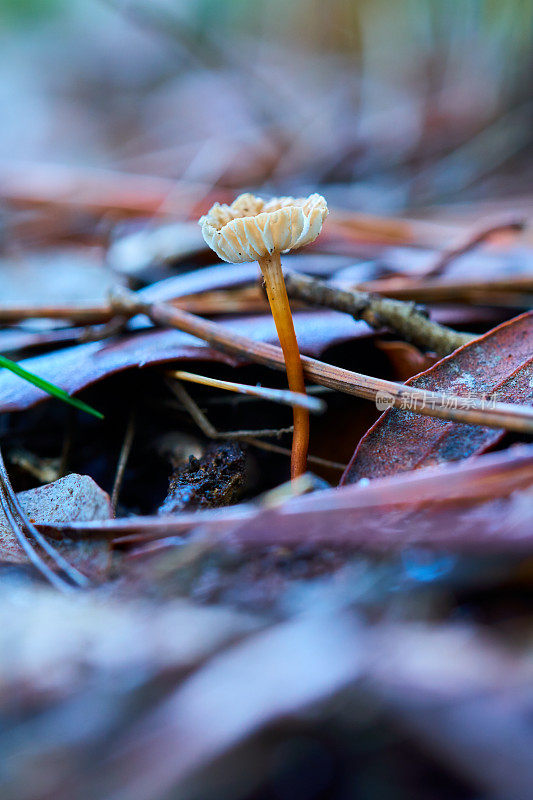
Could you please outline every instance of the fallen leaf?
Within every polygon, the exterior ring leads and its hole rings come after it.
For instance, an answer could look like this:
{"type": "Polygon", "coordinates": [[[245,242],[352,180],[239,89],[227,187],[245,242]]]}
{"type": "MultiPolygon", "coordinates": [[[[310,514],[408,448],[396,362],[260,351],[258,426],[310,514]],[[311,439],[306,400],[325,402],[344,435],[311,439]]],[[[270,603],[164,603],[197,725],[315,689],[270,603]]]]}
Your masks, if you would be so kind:
{"type": "Polygon", "coordinates": [[[117,543],[133,545],[167,537],[177,537],[197,531],[198,540],[216,546],[253,548],[305,546],[360,549],[373,552],[397,552],[409,547],[445,548],[455,552],[530,552],[533,540],[533,506],[531,499],[533,480],[533,445],[523,445],[459,464],[445,464],[395,476],[319,492],[293,499],[274,509],[265,509],[252,504],[243,504],[223,509],[180,514],[170,517],[154,516],[46,526],[43,530],[53,536],[87,537],[103,536],[115,539],[117,543]]]}
{"type": "MultiPolygon", "coordinates": [[[[243,363],[209,347],[205,343],[190,335],[177,330],[148,329],[148,332],[139,332],[108,341],[88,343],[20,361],[22,366],[72,394],[109,376],[133,367],[145,367],[181,360],[204,360],[232,364],[243,363]]],[[[295,327],[301,351],[306,354],[316,356],[332,345],[356,339],[373,337],[374,333],[366,323],[337,312],[328,311],[319,313],[308,312],[294,313],[295,327]]],[[[23,410],[47,398],[47,394],[5,371],[0,376],[0,411],[23,410]]],[[[221,325],[258,341],[278,343],[274,322],[270,314],[222,321],[221,325]]]]}
{"type": "Polygon", "coordinates": [[[19,326],[21,327],[7,328],[0,330],[0,353],[13,357],[19,351],[32,349],[43,348],[47,346],[54,345],[70,344],[78,339],[83,333],[85,329],[80,327],[66,327],[38,330],[19,326]]]}
{"type": "Polygon", "coordinates": [[[312,547],[332,546],[378,552],[402,551],[410,547],[425,547],[455,551],[530,552],[533,538],[533,510],[532,497],[533,471],[533,447],[525,447],[515,454],[491,458],[487,457],[478,465],[431,467],[417,473],[403,475],[342,489],[324,491],[290,501],[279,509],[267,510],[238,524],[229,525],[219,533],[214,527],[211,534],[214,542],[247,547],[268,546],[295,546],[302,544],[312,547]]]}
{"type": "Polygon", "coordinates": [[[378,349],[385,353],[392,368],[392,373],[396,381],[405,381],[414,375],[426,370],[435,363],[436,358],[421,352],[416,346],[406,342],[395,340],[381,340],[377,339],[375,344],[378,349]]]}
{"type": "MultiPolygon", "coordinates": [[[[89,476],[72,474],[51,483],[17,494],[22,507],[30,519],[36,524],[51,523],[64,523],[78,521],[82,522],[110,519],[113,515],[109,496],[89,476]]],[[[4,514],[0,510],[0,560],[15,563],[27,563],[27,557],[17,540],[4,514]]]]}
{"type": "MultiPolygon", "coordinates": [[[[360,442],[340,483],[354,483],[365,477],[372,478],[388,476],[433,464],[459,460],[482,453],[499,443],[505,434],[501,430],[455,423],[423,416],[407,410],[388,409],[370,429],[360,442]]],[[[407,381],[407,385],[421,389],[464,397],[492,397],[501,402],[528,404],[533,399],[533,375],[531,351],[533,332],[533,313],[529,312],[499,326],[441,360],[428,370],[407,381]]]]}
{"type": "Polygon", "coordinates": [[[401,625],[371,632],[369,646],[375,645],[373,664],[365,690],[385,708],[405,735],[479,789],[484,795],[529,800],[533,778],[531,755],[533,744],[533,730],[524,714],[531,702],[531,683],[530,660],[502,647],[499,641],[480,629],[456,625],[401,625]]]}

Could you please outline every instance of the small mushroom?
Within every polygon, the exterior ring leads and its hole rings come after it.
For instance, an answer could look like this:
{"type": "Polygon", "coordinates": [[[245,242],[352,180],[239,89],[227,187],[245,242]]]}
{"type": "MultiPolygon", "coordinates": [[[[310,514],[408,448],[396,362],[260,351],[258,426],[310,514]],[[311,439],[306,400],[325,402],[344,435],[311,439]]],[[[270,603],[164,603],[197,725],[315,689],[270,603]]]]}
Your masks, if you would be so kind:
{"type": "MultiPolygon", "coordinates": [[[[318,237],[328,212],[325,199],[316,193],[306,198],[281,197],[266,201],[251,194],[242,194],[229,206],[216,203],[199,221],[205,241],[223,260],[232,263],[258,261],[264,278],[269,301],[279,339],[284,355],[289,387],[294,392],[305,393],[303,371],[280,260],[280,254],[312,242],[318,237]]],[[[291,477],[295,478],[305,472],[309,435],[309,413],[306,409],[293,407],[294,429],[291,462],[291,477]]]]}

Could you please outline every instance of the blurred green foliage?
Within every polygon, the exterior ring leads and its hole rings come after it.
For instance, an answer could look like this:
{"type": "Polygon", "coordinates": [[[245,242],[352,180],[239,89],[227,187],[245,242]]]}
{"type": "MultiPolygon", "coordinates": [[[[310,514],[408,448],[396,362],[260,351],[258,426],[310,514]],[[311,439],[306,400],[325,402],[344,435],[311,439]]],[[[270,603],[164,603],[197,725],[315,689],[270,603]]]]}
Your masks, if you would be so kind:
{"type": "Polygon", "coordinates": [[[291,37],[298,45],[311,45],[342,50],[358,42],[357,30],[371,19],[374,24],[386,23],[397,30],[398,36],[407,30],[414,39],[429,36],[438,40],[459,36],[495,36],[508,39],[510,44],[530,43],[533,36],[533,0],[462,0],[455,2],[448,0],[335,0],[265,0],[197,0],[191,3],[144,0],[145,3],[154,3],[164,6],[170,14],[173,10],[198,28],[217,26],[221,32],[233,32],[277,38],[291,37]]]}
{"type": "Polygon", "coordinates": [[[406,34],[414,40],[428,37],[437,41],[467,37],[486,36],[509,41],[511,59],[513,48],[530,45],[533,37],[533,0],[461,0],[455,3],[448,0],[323,0],[235,0],[136,0],[125,3],[114,0],[0,0],[0,25],[34,23],[61,12],[76,16],[106,5],[121,9],[127,17],[131,8],[159,9],[170,18],[186,21],[188,25],[199,30],[216,29],[220,35],[232,33],[285,40],[292,39],[297,45],[336,50],[357,49],[360,43],[360,30],[369,24],[384,25],[401,36],[406,34]]]}
{"type": "Polygon", "coordinates": [[[0,0],[0,25],[4,26],[9,25],[17,25],[37,22],[57,13],[65,4],[64,0],[0,0]]]}

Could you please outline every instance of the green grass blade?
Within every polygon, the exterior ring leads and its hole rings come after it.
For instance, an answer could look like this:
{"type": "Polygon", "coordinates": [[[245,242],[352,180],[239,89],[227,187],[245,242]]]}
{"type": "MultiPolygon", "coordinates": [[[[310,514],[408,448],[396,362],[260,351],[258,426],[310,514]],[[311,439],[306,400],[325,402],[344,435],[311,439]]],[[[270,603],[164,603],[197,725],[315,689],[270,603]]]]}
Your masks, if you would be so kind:
{"type": "Polygon", "coordinates": [[[28,371],[15,362],[12,361],[4,356],[0,355],[0,367],[4,367],[18,376],[60,400],[73,406],[100,419],[104,419],[104,415],[79,399],[70,396],[66,391],[44,379],[28,371]]]}

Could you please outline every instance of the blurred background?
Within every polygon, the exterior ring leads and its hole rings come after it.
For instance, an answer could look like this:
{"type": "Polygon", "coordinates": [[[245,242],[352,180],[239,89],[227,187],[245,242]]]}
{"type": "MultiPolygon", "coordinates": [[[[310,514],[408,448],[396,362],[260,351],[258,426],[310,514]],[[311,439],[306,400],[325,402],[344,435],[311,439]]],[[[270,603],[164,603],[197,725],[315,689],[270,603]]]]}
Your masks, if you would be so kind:
{"type": "Polygon", "coordinates": [[[533,0],[403,0],[213,0],[0,0],[0,179],[10,177],[12,168],[46,163],[94,170],[100,168],[177,179],[192,197],[216,187],[296,192],[327,185],[329,201],[346,208],[391,213],[443,203],[525,195],[531,183],[533,0]]]}
{"type": "MultiPolygon", "coordinates": [[[[69,468],[111,492],[125,474],[118,514],[154,513],[191,452],[201,457],[206,443],[195,421],[172,397],[160,371],[136,368],[113,376],[125,366],[156,364],[172,350],[164,331],[128,331],[122,340],[84,343],[86,317],[73,328],[71,319],[34,319],[44,307],[108,308],[108,289],[138,287],[191,272],[182,306],[205,315],[257,314],[260,327],[272,323],[260,287],[251,279],[221,280],[194,220],[215,199],[231,199],[245,189],[267,194],[322,192],[334,210],[315,250],[285,257],[303,271],[352,287],[354,283],[378,290],[397,279],[404,293],[397,296],[428,303],[433,319],[477,334],[531,306],[532,226],[516,241],[516,230],[506,241],[475,249],[470,225],[495,213],[533,218],[533,0],[0,0],[0,297],[4,308],[30,306],[30,318],[2,326],[0,352],[15,356],[39,353],[33,371],[63,385],[78,369],[86,384],[108,376],[87,400],[106,413],[106,423],[78,422],[51,402],[23,414],[2,414],[2,446],[17,488],[32,489],[69,468]],[[470,239],[473,245],[454,255],[453,247],[470,239]]],[[[0,568],[0,800],[531,800],[533,739],[531,559],[520,536],[529,495],[467,511],[489,538],[508,515],[511,538],[507,555],[466,556],[408,548],[396,557],[270,548],[249,559],[193,541],[189,550],[176,535],[158,551],[116,552],[110,560],[107,538],[83,538],[65,552],[84,571],[105,574],[106,584],[80,595],[62,595],[26,582],[26,563],[14,564],[11,582],[0,568]]],[[[300,311],[300,328],[324,361],[402,381],[436,360],[396,337],[369,338],[347,315],[300,311]]],[[[328,394],[329,414],[313,422],[311,452],[322,460],[316,471],[335,484],[378,410],[370,402],[328,394]]],[[[229,403],[213,393],[193,394],[219,430],[283,428],[290,411],[229,403]]],[[[289,476],[287,454],[273,448],[253,452],[246,486],[247,497],[265,491],[289,476]]],[[[197,354],[200,372],[235,379],[235,369],[197,354]]],[[[276,383],[261,367],[240,367],[239,381],[276,383]]],[[[0,391],[5,409],[15,407],[7,378],[0,391]]],[[[508,467],[482,480],[489,493],[508,467]]],[[[416,512],[405,512],[410,541],[416,512]]],[[[451,436],[450,458],[461,451],[451,436]]]]}

